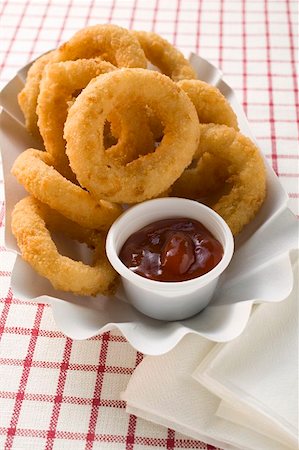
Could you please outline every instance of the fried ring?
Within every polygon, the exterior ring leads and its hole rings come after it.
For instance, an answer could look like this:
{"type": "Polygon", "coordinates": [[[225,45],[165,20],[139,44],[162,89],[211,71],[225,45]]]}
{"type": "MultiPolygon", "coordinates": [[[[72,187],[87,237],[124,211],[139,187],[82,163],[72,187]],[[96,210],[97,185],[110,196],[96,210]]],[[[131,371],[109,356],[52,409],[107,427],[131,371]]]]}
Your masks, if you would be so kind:
{"type": "Polygon", "coordinates": [[[223,217],[230,227],[233,234],[237,235],[250,220],[252,220],[261,206],[266,196],[266,179],[264,162],[259,150],[251,140],[232,128],[222,125],[201,125],[201,135],[199,147],[194,157],[194,162],[197,166],[186,169],[182,175],[174,184],[171,192],[171,196],[183,196],[189,198],[198,199],[207,194],[208,187],[203,184],[208,179],[212,172],[208,173],[206,165],[202,163],[202,158],[207,157],[206,153],[212,156],[214,161],[209,170],[215,170],[215,164],[222,165],[223,170],[227,172],[227,179],[222,183],[229,187],[229,192],[222,195],[215,202],[209,203],[212,208],[223,217]],[[196,179],[198,184],[196,187],[196,179]]]}
{"type": "MultiPolygon", "coordinates": [[[[159,73],[142,69],[121,69],[98,77],[91,82],[77,98],[69,112],[65,127],[65,138],[67,142],[67,154],[69,158],[71,167],[81,185],[87,188],[96,199],[101,198],[106,200],[124,203],[136,203],[156,196],[167,189],[181,174],[190,163],[199,141],[199,125],[195,108],[185,92],[167,77],[159,73]],[[120,105],[124,110],[132,105],[148,106],[153,109],[165,127],[165,133],[160,145],[153,152],[143,156],[122,167],[105,153],[103,142],[103,128],[107,116],[120,105]]],[[[120,140],[117,145],[122,145],[120,140]]]]}
{"type": "Polygon", "coordinates": [[[195,79],[198,77],[190,64],[185,58],[182,53],[167,41],[157,34],[152,32],[138,31],[132,31],[132,33],[138,40],[144,52],[146,57],[150,62],[161,70],[161,72],[173,79],[175,81],[187,79],[195,79]]]}
{"type": "Polygon", "coordinates": [[[65,141],[63,137],[63,131],[68,112],[69,104],[72,100],[74,93],[81,90],[87,86],[91,79],[99,75],[117,69],[112,64],[98,59],[80,59],[80,60],[49,64],[45,69],[43,77],[40,84],[40,92],[38,98],[37,115],[38,113],[38,124],[44,143],[46,150],[53,156],[54,166],[61,174],[72,181],[76,180],[75,176],[71,170],[67,156],[65,152],[65,141]]]}
{"type": "Polygon", "coordinates": [[[39,91],[39,87],[42,77],[43,71],[46,65],[51,61],[53,57],[54,51],[41,55],[31,66],[28,72],[26,82],[24,87],[18,95],[18,102],[21,109],[25,118],[25,126],[29,133],[35,136],[39,136],[39,130],[37,124],[37,117],[36,108],[39,91]]]}
{"type": "Polygon", "coordinates": [[[118,67],[126,67],[130,68],[139,67],[146,68],[147,62],[143,51],[138,40],[131,32],[124,28],[111,24],[99,25],[90,26],[80,30],[69,40],[63,44],[55,51],[54,62],[82,59],[81,58],[87,59],[100,56],[104,60],[108,61],[118,67]]]}
{"type": "Polygon", "coordinates": [[[233,128],[239,131],[237,117],[224,95],[214,86],[200,80],[183,80],[177,83],[188,95],[196,109],[200,123],[206,123],[223,124],[233,128]]]}
{"type": "Polygon", "coordinates": [[[85,296],[101,294],[108,295],[114,291],[117,274],[109,263],[105,254],[105,239],[101,234],[82,228],[78,225],[72,223],[32,197],[26,197],[17,203],[12,214],[12,231],[17,240],[18,245],[21,251],[22,258],[26,261],[42,276],[48,279],[55,289],[66,291],[85,296]],[[68,257],[61,255],[52,239],[47,227],[62,230],[72,238],[85,243],[95,250],[94,266],[90,266],[80,261],[75,261],[68,257]]]}
{"type": "Polygon", "coordinates": [[[88,59],[98,57],[106,60],[119,67],[146,67],[147,62],[143,51],[137,39],[127,30],[118,26],[109,24],[91,26],[78,31],[70,40],[63,44],[56,50],[40,57],[32,66],[29,71],[25,85],[18,98],[19,104],[24,114],[27,128],[29,132],[35,135],[39,134],[36,111],[39,88],[45,66],[51,62],[57,62],[84,58],[88,59]]]}
{"type": "Polygon", "coordinates": [[[33,149],[28,149],[20,154],[13,164],[12,173],[25,188],[26,190],[36,198],[72,221],[77,223],[83,227],[100,230],[107,230],[114,221],[122,212],[122,208],[118,205],[103,201],[96,202],[87,191],[67,180],[58,172],[53,168],[53,158],[49,153],[33,149]]]}

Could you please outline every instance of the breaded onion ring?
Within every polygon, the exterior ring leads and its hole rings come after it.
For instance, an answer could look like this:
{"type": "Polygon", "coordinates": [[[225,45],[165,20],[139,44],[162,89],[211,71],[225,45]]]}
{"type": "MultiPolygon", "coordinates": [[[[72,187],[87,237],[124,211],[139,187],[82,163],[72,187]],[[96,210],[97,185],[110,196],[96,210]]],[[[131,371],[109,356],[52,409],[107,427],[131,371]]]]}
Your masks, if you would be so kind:
{"type": "Polygon", "coordinates": [[[200,123],[206,123],[223,124],[238,130],[238,126],[237,117],[224,95],[214,86],[200,80],[183,80],[177,83],[188,95],[196,109],[200,123]]]}
{"type": "Polygon", "coordinates": [[[154,65],[159,68],[161,72],[173,79],[175,81],[187,79],[196,79],[197,75],[188,61],[184,58],[183,54],[167,41],[157,34],[152,32],[138,31],[132,31],[132,34],[138,39],[147,59],[154,65]]]}
{"type": "Polygon", "coordinates": [[[64,218],[32,197],[26,197],[17,203],[12,214],[12,231],[17,240],[18,245],[21,251],[22,258],[26,261],[42,276],[48,279],[55,289],[72,292],[76,294],[89,296],[99,294],[110,295],[114,290],[117,275],[109,263],[105,254],[105,238],[99,233],[84,229],[64,218]],[[47,227],[62,230],[72,238],[85,243],[95,250],[94,266],[90,266],[80,261],[76,261],[60,254],[51,236],[47,227]]]}
{"type": "Polygon", "coordinates": [[[36,109],[39,90],[39,85],[43,75],[43,71],[46,65],[50,62],[55,62],[99,57],[110,62],[118,67],[141,67],[145,68],[147,63],[144,53],[137,39],[126,29],[113,25],[108,24],[91,26],[78,31],[70,40],[63,44],[56,50],[41,57],[35,62],[29,71],[24,89],[20,93],[18,98],[20,106],[24,114],[26,122],[26,127],[30,133],[38,135],[36,109]]]}
{"type": "Polygon", "coordinates": [[[201,125],[201,134],[200,143],[194,158],[195,167],[188,168],[174,184],[170,195],[198,199],[206,195],[209,187],[202,184],[207,181],[210,175],[214,179],[212,170],[215,170],[215,165],[221,166],[228,176],[224,182],[229,188],[228,193],[223,194],[216,201],[208,203],[228,224],[233,234],[237,235],[249,221],[253,219],[265,199],[266,191],[266,179],[264,163],[259,151],[251,140],[232,128],[221,125],[201,125]],[[212,156],[214,161],[209,168],[202,162],[202,158],[207,158],[207,154],[212,156]]]}
{"type": "Polygon", "coordinates": [[[55,51],[54,62],[80,59],[82,58],[87,59],[100,56],[104,60],[108,61],[118,67],[126,67],[130,68],[139,67],[146,68],[147,62],[143,51],[137,39],[131,32],[124,28],[111,24],[99,25],[90,26],[80,30],[69,40],[63,44],[55,51]]]}
{"type": "Polygon", "coordinates": [[[69,106],[74,94],[87,86],[91,79],[99,75],[117,69],[112,64],[98,59],[80,59],[80,60],[49,64],[45,69],[43,77],[40,86],[40,93],[38,97],[38,104],[37,108],[38,118],[38,124],[44,143],[46,150],[53,156],[54,166],[62,175],[75,182],[75,176],[71,170],[68,159],[65,152],[65,141],[63,137],[64,124],[66,120],[69,106]]]}
{"type": "Polygon", "coordinates": [[[122,212],[122,208],[118,205],[103,201],[96,202],[87,191],[67,180],[58,172],[53,168],[53,158],[49,153],[33,149],[28,149],[19,155],[12,168],[12,172],[29,193],[42,202],[46,204],[66,217],[84,227],[100,230],[107,230],[114,221],[122,212]]]}
{"type": "Polygon", "coordinates": [[[25,119],[25,125],[30,134],[35,136],[39,136],[39,130],[37,124],[37,117],[36,108],[39,91],[39,87],[42,77],[43,71],[46,65],[50,62],[53,57],[54,51],[47,53],[37,59],[31,66],[28,72],[26,82],[24,87],[18,95],[18,102],[21,109],[24,115],[25,119]]]}
{"type": "MultiPolygon", "coordinates": [[[[67,154],[69,158],[71,167],[81,185],[88,189],[95,198],[124,203],[133,203],[142,201],[156,196],[167,189],[181,174],[190,163],[199,141],[199,125],[195,108],[184,91],[167,77],[159,73],[142,69],[122,69],[99,76],[95,79],[82,91],[69,111],[68,117],[65,125],[65,138],[67,142],[67,154]],[[132,105],[149,106],[157,115],[165,127],[165,133],[160,145],[152,152],[122,166],[107,156],[103,143],[103,129],[106,118],[113,109],[117,109],[120,105],[124,110],[132,105]]],[[[119,140],[118,145],[123,141],[119,140]]]]}

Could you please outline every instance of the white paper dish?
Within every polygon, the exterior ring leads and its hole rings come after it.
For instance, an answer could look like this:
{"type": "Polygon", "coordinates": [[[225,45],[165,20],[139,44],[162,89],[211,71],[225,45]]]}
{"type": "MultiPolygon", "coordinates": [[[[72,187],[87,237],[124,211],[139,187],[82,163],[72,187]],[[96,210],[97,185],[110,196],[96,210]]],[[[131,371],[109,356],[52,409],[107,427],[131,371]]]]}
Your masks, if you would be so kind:
{"type": "MultiPolygon", "coordinates": [[[[85,339],[117,327],[134,347],[145,354],[157,355],[170,351],[187,333],[195,333],[213,341],[227,342],[241,334],[247,323],[253,303],[282,301],[292,291],[293,279],[289,254],[291,249],[298,247],[297,220],[287,207],[288,198],[273,171],[266,162],[268,197],[255,218],[237,238],[235,244],[236,251],[229,267],[221,278],[212,301],[206,309],[192,318],[178,322],[163,322],[148,318],[140,313],[123,300],[120,291],[115,298],[98,297],[94,298],[81,297],[54,290],[48,281],[40,276],[25,262],[21,259],[15,239],[11,232],[11,213],[16,202],[26,195],[25,190],[10,173],[13,162],[20,152],[31,146],[41,148],[41,144],[30,137],[24,127],[22,114],[17,103],[17,94],[22,88],[29,65],[27,65],[8,83],[1,93],[1,104],[3,108],[0,118],[1,124],[0,144],[1,148],[5,183],[6,213],[5,246],[17,254],[11,282],[14,294],[20,298],[34,300],[51,304],[57,325],[65,334],[74,339],[85,339]]],[[[237,114],[240,128],[243,133],[253,139],[246,117],[232,89],[223,81],[221,72],[204,59],[192,53],[190,60],[200,79],[216,85],[229,101],[237,114]]],[[[81,253],[83,249],[78,245],[73,251],[81,253]]]]}

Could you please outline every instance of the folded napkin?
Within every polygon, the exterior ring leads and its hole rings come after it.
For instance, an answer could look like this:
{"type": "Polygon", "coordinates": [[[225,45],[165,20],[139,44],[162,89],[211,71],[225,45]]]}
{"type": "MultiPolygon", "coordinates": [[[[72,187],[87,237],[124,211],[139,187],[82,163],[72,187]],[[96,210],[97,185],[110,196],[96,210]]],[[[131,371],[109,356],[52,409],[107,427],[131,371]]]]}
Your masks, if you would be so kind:
{"type": "MultiPolygon", "coordinates": [[[[174,429],[189,436],[229,450],[240,448],[244,450],[286,450],[294,447],[290,445],[276,441],[247,427],[232,422],[216,415],[221,403],[220,398],[210,392],[195,379],[191,374],[198,374],[197,367],[218,346],[199,336],[193,335],[188,335],[170,352],[162,356],[146,357],[134,372],[122,397],[127,403],[127,411],[145,419],[174,429]]],[[[252,318],[250,324],[254,321],[260,307],[269,312],[267,319],[270,325],[266,327],[273,339],[272,353],[276,346],[280,349],[280,338],[283,334],[283,329],[272,329],[271,311],[272,303],[258,307],[252,318]]],[[[256,357],[260,344],[252,336],[253,347],[246,350],[245,360],[251,360],[252,367],[257,367],[260,362],[256,357]]],[[[288,310],[291,299],[276,305],[288,310]]],[[[280,370],[272,365],[272,370],[280,378],[280,370]]],[[[280,408],[280,412],[286,414],[288,408],[287,404],[280,408]]],[[[264,390],[267,390],[267,383],[264,381],[264,390]]],[[[230,344],[226,344],[224,348],[232,344],[238,341],[234,341],[230,344]]],[[[285,356],[290,349],[285,348],[285,356]]],[[[275,378],[271,377],[271,386],[275,378]]],[[[283,369],[283,375],[288,375],[283,369]]],[[[289,392],[287,386],[285,392],[289,392]]],[[[285,360],[290,359],[286,356],[285,360]]],[[[272,326],[276,326],[274,322],[272,326]]]]}
{"type": "Polygon", "coordinates": [[[216,414],[221,417],[238,424],[246,426],[291,447],[298,448],[298,252],[292,252],[295,279],[294,288],[288,299],[283,302],[260,305],[257,309],[243,334],[237,339],[226,345],[217,345],[202,362],[192,376],[214,394],[223,399],[216,414]]]}

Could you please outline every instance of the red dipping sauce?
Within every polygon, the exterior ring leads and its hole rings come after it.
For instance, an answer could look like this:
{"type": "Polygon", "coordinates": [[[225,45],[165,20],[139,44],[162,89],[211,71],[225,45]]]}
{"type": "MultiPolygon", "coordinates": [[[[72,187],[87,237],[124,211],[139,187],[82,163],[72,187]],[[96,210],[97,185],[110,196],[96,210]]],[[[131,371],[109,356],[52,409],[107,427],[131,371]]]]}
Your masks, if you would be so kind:
{"type": "Polygon", "coordinates": [[[223,248],[219,241],[199,222],[193,219],[181,218],[176,218],[172,219],[164,219],[148,225],[131,235],[124,244],[119,255],[120,260],[132,271],[146,278],[158,281],[169,282],[173,282],[184,281],[196,278],[212,270],[220,261],[223,255],[223,248]]]}

